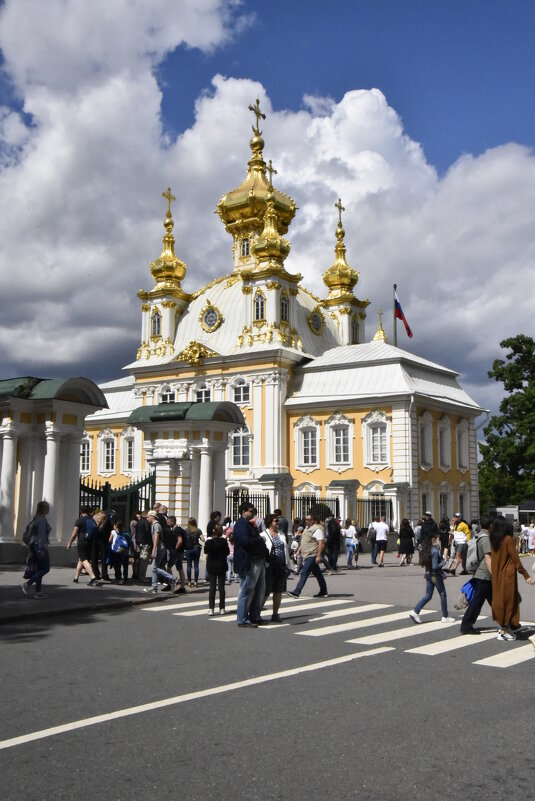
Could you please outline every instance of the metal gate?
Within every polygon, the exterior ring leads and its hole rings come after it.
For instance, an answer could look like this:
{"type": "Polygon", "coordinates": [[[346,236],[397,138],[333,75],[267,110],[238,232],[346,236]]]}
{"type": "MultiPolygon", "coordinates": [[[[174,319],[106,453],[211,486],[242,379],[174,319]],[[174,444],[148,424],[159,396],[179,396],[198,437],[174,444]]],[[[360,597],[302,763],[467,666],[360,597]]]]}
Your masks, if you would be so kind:
{"type": "Polygon", "coordinates": [[[226,503],[225,515],[229,517],[234,522],[240,517],[239,508],[242,502],[249,502],[253,504],[258,511],[259,516],[263,518],[270,513],[270,498],[268,494],[262,493],[251,493],[246,489],[236,489],[226,493],[225,497],[226,503]]]}
{"type": "Polygon", "coordinates": [[[93,509],[102,509],[108,512],[112,510],[116,513],[116,519],[122,520],[127,525],[137,510],[147,510],[153,507],[155,500],[156,474],[152,472],[141,479],[137,482],[117,488],[112,488],[109,482],[102,484],[92,481],[85,483],[80,479],[80,507],[89,506],[93,509]]]}
{"type": "Polygon", "coordinates": [[[356,519],[360,527],[367,527],[374,517],[380,518],[383,515],[387,524],[391,526],[393,515],[393,504],[392,499],[386,499],[381,496],[373,496],[366,498],[356,498],[356,519]]]}
{"type": "Polygon", "coordinates": [[[308,513],[310,513],[322,520],[332,516],[339,517],[339,498],[331,498],[319,497],[313,494],[305,494],[292,497],[292,520],[298,519],[304,521],[308,513]]]}

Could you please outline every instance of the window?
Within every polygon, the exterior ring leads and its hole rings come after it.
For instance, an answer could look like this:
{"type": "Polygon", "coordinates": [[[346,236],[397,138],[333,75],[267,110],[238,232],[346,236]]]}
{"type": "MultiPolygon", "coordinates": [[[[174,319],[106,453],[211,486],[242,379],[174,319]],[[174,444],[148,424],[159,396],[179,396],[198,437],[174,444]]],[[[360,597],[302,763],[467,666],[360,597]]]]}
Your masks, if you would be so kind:
{"type": "Polygon", "coordinates": [[[265,298],[262,292],[257,291],[254,298],[254,321],[265,321],[265,298]]]}
{"type": "Polygon", "coordinates": [[[317,437],[315,428],[306,428],[301,431],[302,439],[302,462],[304,466],[317,465],[317,437]]]}
{"type": "Polygon", "coordinates": [[[125,441],[125,469],[129,471],[134,470],[134,439],[130,438],[125,441]]]}
{"type": "Polygon", "coordinates": [[[250,254],[250,246],[249,239],[246,237],[242,239],[241,244],[241,256],[244,257],[248,257],[250,254]]]}
{"type": "Polygon", "coordinates": [[[449,418],[444,417],[439,421],[437,430],[438,444],[439,467],[443,470],[449,470],[451,467],[451,426],[449,418]]]}
{"type": "Polygon", "coordinates": [[[175,391],[168,386],[164,386],[161,391],[161,403],[174,403],[176,399],[175,391]]]}
{"type": "Polygon", "coordinates": [[[234,385],[233,391],[234,399],[234,403],[239,404],[248,404],[250,401],[250,385],[243,379],[234,385]]]}
{"type": "Polygon", "coordinates": [[[81,441],[80,462],[80,473],[90,473],[90,460],[91,444],[89,439],[81,441]]]}
{"type": "Polygon", "coordinates": [[[468,423],[465,419],[458,422],[456,434],[457,452],[457,465],[458,469],[463,471],[468,469],[469,464],[468,447],[468,423]]]}
{"type": "Polygon", "coordinates": [[[418,424],[419,442],[419,448],[420,464],[422,468],[429,469],[433,464],[433,445],[432,434],[433,420],[431,414],[428,412],[424,412],[421,416],[418,424]]]}
{"type": "Polygon", "coordinates": [[[439,510],[440,520],[444,517],[451,518],[452,514],[451,510],[449,507],[449,493],[445,492],[441,492],[439,496],[439,510]]]}
{"type": "Polygon", "coordinates": [[[345,464],[349,462],[349,430],[348,426],[337,426],[333,429],[334,449],[334,458],[333,460],[335,464],[345,464]]]}
{"type": "Polygon", "coordinates": [[[205,384],[199,386],[196,390],[195,396],[196,402],[200,402],[202,403],[206,402],[210,402],[211,398],[210,388],[205,384]]]}
{"type": "Polygon", "coordinates": [[[377,470],[390,463],[390,446],[391,424],[384,411],[377,409],[369,413],[362,421],[363,449],[366,467],[367,466],[377,470]]]}
{"type": "Polygon", "coordinates": [[[354,420],[351,420],[337,410],[331,417],[326,420],[325,427],[327,446],[327,466],[332,469],[336,470],[340,473],[353,466],[354,420]]]}
{"type": "Polygon", "coordinates": [[[280,318],[281,322],[289,323],[289,299],[286,293],[282,293],[280,301],[280,318]]]}
{"type": "Polygon", "coordinates": [[[161,336],[161,317],[160,312],[156,310],[153,314],[151,320],[151,337],[157,337],[161,336]]]}
{"type": "Polygon", "coordinates": [[[233,434],[232,441],[232,463],[233,467],[248,467],[250,463],[250,434],[246,428],[241,428],[233,434]]]}
{"type": "Polygon", "coordinates": [[[351,344],[359,344],[359,324],[357,316],[353,316],[351,324],[351,344]]]}
{"type": "Polygon", "coordinates": [[[422,513],[429,509],[428,497],[428,493],[423,492],[421,495],[421,505],[422,513]]]}
{"type": "Polygon", "coordinates": [[[104,472],[115,472],[115,440],[106,440],[104,443],[104,472]]]}

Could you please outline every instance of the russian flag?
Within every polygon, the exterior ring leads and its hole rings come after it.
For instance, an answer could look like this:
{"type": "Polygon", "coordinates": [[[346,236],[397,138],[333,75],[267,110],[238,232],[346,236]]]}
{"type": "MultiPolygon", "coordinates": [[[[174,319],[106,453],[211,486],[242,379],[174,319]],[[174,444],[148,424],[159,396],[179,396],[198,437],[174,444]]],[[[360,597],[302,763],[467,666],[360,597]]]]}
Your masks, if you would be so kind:
{"type": "Polygon", "coordinates": [[[394,313],[396,318],[402,321],[405,327],[406,332],[409,338],[413,338],[413,333],[407,321],[403,311],[396,291],[395,294],[395,306],[394,313]]]}

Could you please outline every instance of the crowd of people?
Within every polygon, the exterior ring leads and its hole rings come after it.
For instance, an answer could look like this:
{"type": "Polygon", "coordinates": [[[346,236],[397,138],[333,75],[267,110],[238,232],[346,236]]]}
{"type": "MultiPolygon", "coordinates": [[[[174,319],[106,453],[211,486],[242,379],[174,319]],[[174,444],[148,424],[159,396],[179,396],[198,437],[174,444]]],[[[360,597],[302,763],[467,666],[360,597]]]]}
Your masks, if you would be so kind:
{"type": "MultiPolygon", "coordinates": [[[[364,538],[370,544],[372,565],[383,568],[390,530],[384,516],[374,518],[366,529],[352,519],[343,521],[331,514],[324,519],[311,508],[304,520],[294,520],[292,526],[279,509],[262,519],[251,502],[241,504],[236,522],[214,510],[204,533],[192,517],[183,528],[160,502],[148,511],[137,511],[127,527],[111,512],[82,507],[66,546],[68,550],[77,542],[78,558],[73,580],[77,585],[82,574],[88,575],[91,588],[111,581],[110,569],[117,584],[128,584],[130,565],[133,580],[148,584],[145,593],[171,592],[177,594],[199,586],[200,558],[203,551],[206,557],[204,581],[209,585],[208,615],[225,614],[225,585],[240,582],[237,604],[237,626],[255,628],[268,622],[261,614],[269,598],[273,598],[270,623],[282,622],[279,612],[283,593],[298,599],[311,574],[319,584],[315,597],[329,597],[325,576],[337,573],[340,553],[345,551],[347,570],[357,569],[364,538]],[[299,577],[294,589],[288,589],[287,580],[293,574],[299,577]]],[[[461,575],[469,575],[467,560],[470,540],[476,543],[471,559],[472,578],[466,583],[467,607],[461,623],[461,634],[479,635],[475,623],[485,602],[489,603],[498,628],[498,639],[511,642],[520,628],[518,574],[530,585],[534,583],[518,555],[530,551],[534,521],[516,536],[514,526],[501,516],[485,517],[468,525],[459,512],[437,524],[428,510],[413,529],[408,519],[401,520],[396,544],[399,567],[411,565],[415,556],[424,571],[426,591],[409,615],[416,624],[421,624],[420,612],[438,590],[443,622],[451,623],[444,580],[461,566],[461,575]]],[[[41,501],[23,537],[30,550],[22,590],[27,597],[44,598],[41,581],[51,567],[48,552],[50,526],[47,520],[48,504],[41,501]]]]}

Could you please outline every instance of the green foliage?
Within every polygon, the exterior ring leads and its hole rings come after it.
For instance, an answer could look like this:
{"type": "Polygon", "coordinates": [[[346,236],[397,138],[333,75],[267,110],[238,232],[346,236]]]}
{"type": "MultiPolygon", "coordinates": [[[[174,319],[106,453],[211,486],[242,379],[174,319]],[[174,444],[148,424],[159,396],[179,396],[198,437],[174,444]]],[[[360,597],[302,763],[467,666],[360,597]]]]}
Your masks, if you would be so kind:
{"type": "Polygon", "coordinates": [[[479,468],[481,510],[486,510],[490,505],[515,504],[535,497],[535,341],[530,337],[521,334],[501,342],[500,347],[509,349],[505,359],[496,359],[488,376],[503,383],[506,394],[500,405],[499,414],[491,417],[484,431],[486,444],[480,446],[483,459],[479,468]]]}

